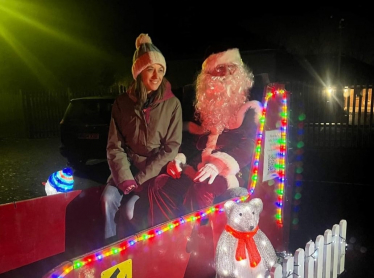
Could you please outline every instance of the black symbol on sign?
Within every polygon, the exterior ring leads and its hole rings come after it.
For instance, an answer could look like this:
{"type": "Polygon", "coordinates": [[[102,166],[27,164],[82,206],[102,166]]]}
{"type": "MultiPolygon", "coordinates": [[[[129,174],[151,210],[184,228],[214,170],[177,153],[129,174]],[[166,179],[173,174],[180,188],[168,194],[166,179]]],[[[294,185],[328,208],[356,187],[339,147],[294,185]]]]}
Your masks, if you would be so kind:
{"type": "MultiPolygon", "coordinates": [[[[110,277],[111,278],[117,278],[119,273],[120,273],[120,272],[119,268],[117,268],[110,277]]],[[[124,277],[127,278],[127,275],[124,277]]]]}

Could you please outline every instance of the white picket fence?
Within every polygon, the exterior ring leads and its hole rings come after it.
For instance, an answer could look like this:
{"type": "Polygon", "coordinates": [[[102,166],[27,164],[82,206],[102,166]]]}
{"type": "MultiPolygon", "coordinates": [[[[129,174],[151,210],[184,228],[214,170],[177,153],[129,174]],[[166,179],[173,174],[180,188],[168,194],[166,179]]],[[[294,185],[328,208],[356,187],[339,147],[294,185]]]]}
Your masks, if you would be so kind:
{"type": "Polygon", "coordinates": [[[332,229],[327,229],[323,235],[317,235],[315,242],[310,241],[306,244],[305,249],[300,248],[296,250],[294,255],[286,256],[283,260],[282,264],[277,264],[272,267],[270,274],[271,278],[323,278],[335,278],[344,272],[346,248],[346,238],[347,222],[343,219],[337,224],[333,225],[332,229]]]}

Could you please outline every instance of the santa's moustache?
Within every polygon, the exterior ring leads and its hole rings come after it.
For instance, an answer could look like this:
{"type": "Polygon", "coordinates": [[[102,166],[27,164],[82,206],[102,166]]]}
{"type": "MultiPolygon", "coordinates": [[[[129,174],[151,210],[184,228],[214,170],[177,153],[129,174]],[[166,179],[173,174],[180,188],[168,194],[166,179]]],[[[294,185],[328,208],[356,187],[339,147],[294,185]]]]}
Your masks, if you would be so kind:
{"type": "Polygon", "coordinates": [[[201,73],[197,80],[196,111],[203,127],[206,131],[216,130],[221,133],[226,128],[230,128],[230,123],[235,122],[236,120],[237,113],[240,108],[247,100],[247,91],[250,86],[251,82],[245,73],[238,73],[234,75],[220,76],[213,76],[205,73],[201,73]]]}

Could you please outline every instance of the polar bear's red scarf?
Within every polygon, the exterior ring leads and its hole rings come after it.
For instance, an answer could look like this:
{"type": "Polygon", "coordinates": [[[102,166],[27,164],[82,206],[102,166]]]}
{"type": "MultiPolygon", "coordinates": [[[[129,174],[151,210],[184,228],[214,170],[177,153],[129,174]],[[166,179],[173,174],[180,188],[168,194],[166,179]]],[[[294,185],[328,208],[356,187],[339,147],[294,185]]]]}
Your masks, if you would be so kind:
{"type": "Polygon", "coordinates": [[[231,226],[227,225],[226,224],[225,229],[226,231],[231,234],[236,238],[238,239],[238,243],[236,251],[236,260],[239,261],[246,259],[246,253],[245,248],[247,248],[249,255],[250,266],[252,267],[256,267],[260,262],[261,261],[261,257],[259,253],[255,242],[253,238],[253,236],[257,233],[258,229],[258,225],[253,231],[247,232],[241,232],[234,230],[231,226]]]}

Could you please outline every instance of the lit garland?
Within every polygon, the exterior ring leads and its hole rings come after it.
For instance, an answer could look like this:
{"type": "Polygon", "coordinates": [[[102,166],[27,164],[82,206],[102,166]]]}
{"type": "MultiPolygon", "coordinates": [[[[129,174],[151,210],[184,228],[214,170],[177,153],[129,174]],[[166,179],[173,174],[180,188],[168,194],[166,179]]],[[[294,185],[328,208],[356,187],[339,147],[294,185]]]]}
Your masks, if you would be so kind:
{"type": "MultiPolygon", "coordinates": [[[[101,252],[96,253],[88,255],[80,260],[74,261],[72,266],[69,262],[65,267],[62,267],[63,271],[61,274],[52,274],[52,278],[62,278],[74,270],[93,263],[102,260],[106,257],[114,255],[119,254],[139,242],[155,238],[155,237],[164,233],[172,230],[186,223],[198,221],[205,218],[210,214],[217,212],[223,212],[224,210],[223,204],[219,204],[209,208],[181,217],[177,220],[172,221],[165,224],[149,230],[142,234],[136,235],[125,241],[120,243],[117,247],[112,247],[105,249],[101,252]]],[[[240,202],[243,200],[242,198],[237,198],[233,201],[240,202]]]]}
{"type": "Polygon", "coordinates": [[[277,211],[275,217],[278,225],[281,226],[283,225],[282,217],[283,199],[284,190],[285,174],[286,146],[287,119],[288,114],[287,109],[287,95],[284,90],[277,90],[273,87],[269,93],[268,91],[265,97],[264,104],[261,117],[260,118],[260,125],[258,129],[254,158],[252,169],[252,174],[251,181],[248,198],[254,192],[258,179],[258,169],[260,160],[261,148],[263,140],[263,135],[266,117],[267,108],[268,102],[270,98],[274,98],[278,95],[282,95],[282,108],[280,114],[281,118],[280,125],[280,130],[281,136],[279,142],[278,162],[275,166],[278,176],[278,188],[276,191],[277,195],[277,203],[276,201],[277,211]]]}
{"type": "MultiPolygon", "coordinates": [[[[254,161],[252,168],[252,181],[250,186],[249,195],[239,197],[232,200],[237,202],[237,203],[246,201],[254,191],[258,177],[258,169],[262,143],[264,127],[266,116],[266,110],[268,102],[271,97],[274,98],[278,95],[282,95],[282,110],[280,114],[281,118],[281,127],[280,125],[281,136],[279,144],[278,162],[276,166],[279,182],[277,192],[278,195],[276,205],[278,208],[275,217],[278,225],[283,225],[282,218],[283,197],[285,177],[286,136],[287,126],[287,97],[284,90],[275,90],[273,87],[272,91],[267,93],[265,98],[263,111],[260,120],[260,124],[257,135],[254,161]]],[[[145,233],[133,236],[128,240],[119,243],[117,247],[112,247],[105,249],[101,252],[91,254],[78,261],[74,261],[72,266],[69,262],[65,267],[62,267],[63,271],[61,274],[54,274],[50,277],[57,278],[62,278],[74,270],[93,263],[102,260],[106,257],[122,253],[129,248],[139,242],[152,239],[164,233],[172,230],[186,223],[198,221],[206,217],[210,214],[217,212],[224,212],[224,207],[222,203],[209,208],[198,211],[152,229],[146,230],[145,233]]]]}

